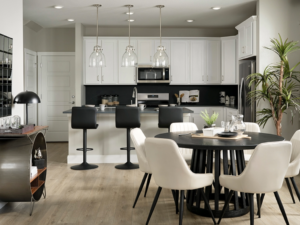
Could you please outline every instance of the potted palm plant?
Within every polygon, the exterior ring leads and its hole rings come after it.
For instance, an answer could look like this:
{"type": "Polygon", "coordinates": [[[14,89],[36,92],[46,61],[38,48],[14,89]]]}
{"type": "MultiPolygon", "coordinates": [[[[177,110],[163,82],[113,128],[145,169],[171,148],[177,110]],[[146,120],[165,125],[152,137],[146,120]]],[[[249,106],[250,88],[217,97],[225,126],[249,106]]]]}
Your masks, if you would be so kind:
{"type": "Polygon", "coordinates": [[[217,119],[219,114],[214,112],[211,116],[208,113],[206,109],[204,112],[203,110],[200,114],[200,115],[204,120],[206,122],[206,126],[204,126],[204,128],[208,128],[212,127],[217,119]]]}
{"type": "Polygon", "coordinates": [[[259,125],[264,127],[269,119],[272,119],[277,131],[277,135],[281,136],[281,123],[283,114],[285,114],[287,109],[290,108],[292,117],[291,122],[293,122],[294,111],[299,112],[300,106],[299,90],[300,72],[295,70],[300,63],[300,62],[291,68],[287,56],[291,53],[300,49],[298,42],[290,41],[287,39],[283,42],[281,37],[279,34],[279,39],[271,39],[272,47],[265,47],[265,48],[272,51],[278,55],[280,60],[279,63],[267,66],[262,74],[258,73],[250,74],[247,79],[249,80],[249,88],[255,83],[255,90],[248,93],[248,100],[256,101],[257,105],[261,101],[265,101],[269,103],[270,108],[264,108],[256,113],[259,118],[257,122],[259,125]]]}

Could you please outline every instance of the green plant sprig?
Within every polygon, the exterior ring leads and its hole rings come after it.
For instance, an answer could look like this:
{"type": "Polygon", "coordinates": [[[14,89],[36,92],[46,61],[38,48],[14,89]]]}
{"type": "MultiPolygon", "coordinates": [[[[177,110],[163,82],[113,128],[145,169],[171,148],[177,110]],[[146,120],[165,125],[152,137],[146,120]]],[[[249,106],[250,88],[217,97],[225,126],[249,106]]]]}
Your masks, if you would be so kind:
{"type": "Polygon", "coordinates": [[[205,111],[201,111],[200,115],[204,120],[208,126],[211,126],[217,119],[219,115],[219,114],[215,112],[210,116],[209,115],[206,109],[205,111]]]}

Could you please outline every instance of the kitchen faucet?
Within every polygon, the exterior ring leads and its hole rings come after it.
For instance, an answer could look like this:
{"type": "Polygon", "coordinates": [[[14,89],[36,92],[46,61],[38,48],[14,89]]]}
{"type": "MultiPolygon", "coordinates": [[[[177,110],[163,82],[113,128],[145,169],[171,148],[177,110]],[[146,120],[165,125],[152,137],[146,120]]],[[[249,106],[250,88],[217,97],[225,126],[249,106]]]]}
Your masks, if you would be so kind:
{"type": "Polygon", "coordinates": [[[137,106],[137,100],[138,92],[136,87],[134,87],[133,91],[132,98],[135,98],[135,106],[137,106]]]}

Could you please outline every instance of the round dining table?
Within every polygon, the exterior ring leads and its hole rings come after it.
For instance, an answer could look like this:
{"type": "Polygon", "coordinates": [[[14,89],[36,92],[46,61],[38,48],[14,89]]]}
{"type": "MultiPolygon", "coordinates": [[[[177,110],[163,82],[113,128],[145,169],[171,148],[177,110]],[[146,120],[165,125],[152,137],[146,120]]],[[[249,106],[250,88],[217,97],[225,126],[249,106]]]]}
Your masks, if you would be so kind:
{"type": "MultiPolygon", "coordinates": [[[[188,132],[173,132],[155,135],[155,138],[161,138],[174,140],[180,148],[188,148],[193,150],[190,168],[193,173],[214,173],[214,180],[213,185],[205,187],[205,193],[208,199],[214,202],[212,209],[214,216],[218,218],[221,216],[222,206],[225,200],[229,194],[229,190],[225,188],[222,193],[223,188],[219,182],[219,177],[221,173],[221,167],[223,164],[223,174],[236,176],[242,173],[245,168],[244,150],[249,150],[254,149],[258,144],[269,142],[284,141],[283,137],[271,134],[251,132],[245,132],[251,139],[246,138],[233,140],[234,139],[217,139],[198,137],[194,137],[188,132]]],[[[187,192],[186,199],[187,209],[193,213],[203,216],[210,217],[210,212],[201,199],[201,189],[197,190],[188,190],[187,192]]],[[[237,217],[248,213],[249,209],[248,194],[235,192],[234,196],[231,201],[234,207],[230,207],[225,213],[224,218],[237,217]]],[[[200,133],[203,131],[198,131],[196,132],[200,133]]]]}

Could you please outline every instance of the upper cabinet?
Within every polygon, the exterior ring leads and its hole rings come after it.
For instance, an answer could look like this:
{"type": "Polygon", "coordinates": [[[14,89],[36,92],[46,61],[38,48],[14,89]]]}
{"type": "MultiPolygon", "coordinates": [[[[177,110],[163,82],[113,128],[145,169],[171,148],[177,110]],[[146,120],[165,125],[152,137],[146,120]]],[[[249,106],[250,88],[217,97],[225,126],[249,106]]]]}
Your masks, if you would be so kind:
{"type": "Polygon", "coordinates": [[[191,41],[190,44],[190,83],[193,84],[205,84],[207,79],[207,42],[204,40],[197,40],[195,41],[191,41]]]}
{"type": "Polygon", "coordinates": [[[237,26],[236,28],[238,31],[238,35],[239,49],[238,51],[239,55],[239,59],[243,59],[251,57],[256,55],[256,16],[253,16],[248,19],[237,26]]]}
{"type": "MultiPolygon", "coordinates": [[[[94,47],[96,44],[96,39],[94,38],[92,39],[84,39],[83,46],[83,75],[84,73],[83,80],[84,84],[101,84],[101,68],[93,67],[89,67],[89,58],[91,54],[93,51],[94,47]]],[[[100,43],[98,44],[101,44],[101,40],[100,43]]]]}
{"type": "Polygon", "coordinates": [[[236,74],[236,64],[237,60],[236,55],[236,37],[225,37],[227,38],[222,38],[221,45],[221,83],[224,84],[233,84],[237,83],[236,74]]]}
{"type": "Polygon", "coordinates": [[[110,39],[112,40],[103,40],[102,42],[103,54],[105,55],[106,63],[106,67],[101,67],[101,83],[104,84],[117,84],[118,78],[118,41],[116,40],[110,39]]]}
{"type": "Polygon", "coordinates": [[[221,59],[221,55],[220,40],[208,40],[207,43],[207,83],[213,84],[217,84],[220,83],[220,68],[221,64],[220,63],[221,59]]]}
{"type": "Polygon", "coordinates": [[[152,65],[153,61],[154,49],[154,40],[138,40],[138,49],[137,53],[138,59],[138,65],[152,65]]]}
{"type": "MultiPolygon", "coordinates": [[[[118,43],[119,44],[118,51],[118,67],[119,71],[118,82],[120,84],[130,84],[135,85],[136,83],[136,67],[122,67],[122,58],[129,43],[128,40],[119,40],[118,43]]],[[[135,51],[136,54],[137,52],[137,41],[135,40],[131,40],[130,43],[130,45],[134,47],[135,51]]]]}
{"type": "Polygon", "coordinates": [[[169,83],[173,85],[188,84],[189,82],[189,78],[188,80],[189,74],[189,41],[187,40],[172,40],[171,43],[171,58],[170,69],[171,83],[169,83]]]}

